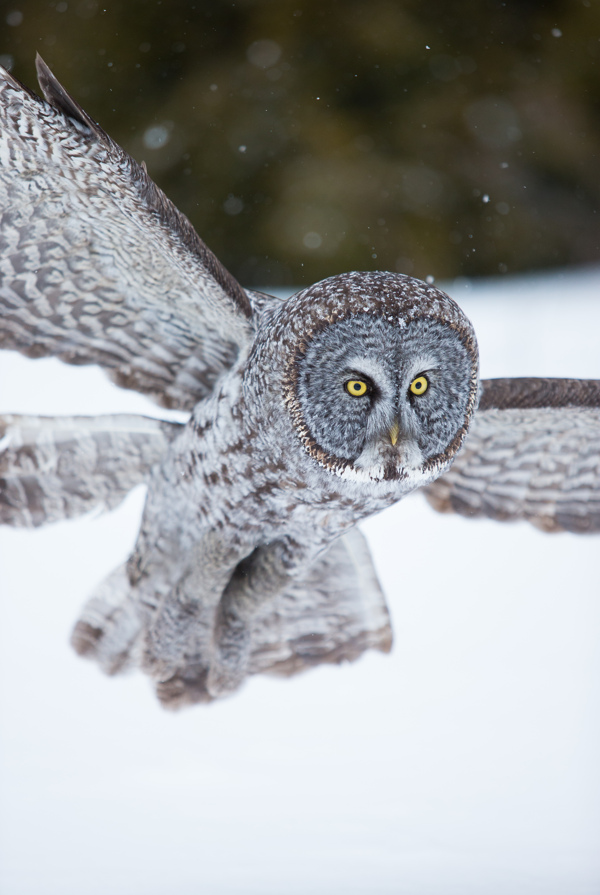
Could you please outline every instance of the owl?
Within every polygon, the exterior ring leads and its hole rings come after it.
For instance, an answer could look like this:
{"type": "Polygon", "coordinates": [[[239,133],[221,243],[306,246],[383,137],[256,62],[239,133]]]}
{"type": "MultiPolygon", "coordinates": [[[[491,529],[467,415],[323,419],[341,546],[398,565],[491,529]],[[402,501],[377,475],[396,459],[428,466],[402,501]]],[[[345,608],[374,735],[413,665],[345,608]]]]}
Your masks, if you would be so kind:
{"type": "Polygon", "coordinates": [[[394,272],[354,272],[333,276],[284,300],[243,288],[208,249],[191,226],[137,164],[79,107],[38,57],[42,100],[2,69],[0,75],[0,346],[34,357],[53,355],[70,364],[100,364],[116,383],[188,414],[186,423],[129,415],[55,418],[6,415],[0,418],[0,522],[30,527],[117,505],[136,484],[147,483],[147,499],[133,555],[100,585],[84,607],[71,637],[75,650],[112,674],[137,666],[153,679],[160,702],[169,709],[216,699],[236,691],[250,674],[292,674],[321,663],[354,660],[369,648],[389,651],[392,638],[387,608],[358,522],[421,487],[436,510],[502,519],[525,519],[546,530],[600,531],[600,381],[531,379],[479,380],[477,339],[469,320],[451,298],[433,286],[394,272]]]}

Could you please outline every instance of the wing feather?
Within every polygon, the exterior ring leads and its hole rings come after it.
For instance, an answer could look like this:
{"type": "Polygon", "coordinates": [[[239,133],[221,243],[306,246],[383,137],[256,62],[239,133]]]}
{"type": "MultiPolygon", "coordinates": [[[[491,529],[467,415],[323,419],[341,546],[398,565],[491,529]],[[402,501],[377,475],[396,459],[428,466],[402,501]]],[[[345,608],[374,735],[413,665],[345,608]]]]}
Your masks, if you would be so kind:
{"type": "Polygon", "coordinates": [[[116,507],[133,487],[145,481],[152,466],[161,459],[170,441],[181,429],[181,425],[140,416],[123,414],[91,417],[45,417],[14,415],[0,416],[0,523],[23,527],[32,527],[80,515],[96,508],[109,509],[116,507]]]}
{"type": "Polygon", "coordinates": [[[483,380],[480,405],[462,451],[447,474],[425,489],[427,498],[434,508],[442,512],[456,512],[466,516],[485,516],[501,521],[525,519],[545,531],[566,531],[588,533],[600,531],[600,380],[525,379],[483,380]]]}
{"type": "Polygon", "coordinates": [[[252,306],[248,295],[203,243],[186,217],[180,213],[150,179],[144,168],[130,157],[69,96],[39,57],[38,74],[46,99],[39,98],[0,68],[0,347],[17,350],[32,357],[54,355],[70,363],[99,363],[119,385],[146,393],[165,406],[188,409],[212,390],[215,380],[253,340],[252,306]]]}

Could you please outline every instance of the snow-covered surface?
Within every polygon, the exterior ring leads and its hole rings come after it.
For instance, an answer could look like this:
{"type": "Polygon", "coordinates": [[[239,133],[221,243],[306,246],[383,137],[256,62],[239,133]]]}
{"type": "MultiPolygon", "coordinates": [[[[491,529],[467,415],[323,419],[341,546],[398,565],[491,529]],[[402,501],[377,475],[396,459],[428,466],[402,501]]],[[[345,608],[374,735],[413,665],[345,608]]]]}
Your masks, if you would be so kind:
{"type": "MultiPolygon", "coordinates": [[[[0,529],[1,642],[0,891],[4,895],[335,895],[594,895],[600,891],[600,663],[599,538],[541,534],[524,524],[508,525],[438,516],[418,497],[411,498],[364,525],[394,618],[395,646],[391,656],[368,655],[353,666],[318,669],[294,680],[254,679],[231,700],[173,715],[160,709],[142,675],[109,679],[71,653],[66,640],[82,600],[98,580],[124,559],[133,544],[143,500],[141,488],[116,512],[31,532],[0,529]]],[[[474,322],[480,341],[483,376],[528,375],[600,377],[600,271],[587,271],[449,287],[474,322]]],[[[0,410],[44,413],[159,412],[141,397],[112,387],[96,369],[72,369],[51,360],[31,361],[7,353],[0,357],[0,410]]]]}

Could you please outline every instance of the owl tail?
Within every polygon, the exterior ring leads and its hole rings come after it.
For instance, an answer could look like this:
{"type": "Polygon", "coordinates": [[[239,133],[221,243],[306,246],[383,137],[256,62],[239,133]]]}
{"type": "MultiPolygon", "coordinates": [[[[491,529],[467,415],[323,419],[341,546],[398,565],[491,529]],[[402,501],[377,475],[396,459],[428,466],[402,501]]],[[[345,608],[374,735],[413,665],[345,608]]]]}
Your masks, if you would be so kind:
{"type": "Polygon", "coordinates": [[[80,656],[96,660],[104,672],[111,675],[118,673],[137,663],[136,645],[141,631],[141,622],[131,595],[131,588],[125,563],[108,576],[100,585],[86,604],[71,636],[71,645],[80,656]]]}
{"type": "Polygon", "coordinates": [[[14,415],[0,416],[0,524],[29,527],[77,516],[96,508],[111,509],[118,505],[132,488],[145,481],[152,466],[161,459],[170,441],[181,429],[182,425],[134,415],[118,415],[87,417],[45,417],[14,415]]]}
{"type": "MultiPolygon", "coordinates": [[[[250,653],[247,669],[248,675],[265,673],[290,676],[319,665],[356,661],[366,650],[372,649],[387,653],[392,648],[392,633],[389,614],[366,541],[356,527],[333,543],[304,576],[298,579],[273,601],[267,601],[250,623],[250,653]]],[[[216,697],[208,690],[208,664],[199,653],[171,679],[157,682],[157,695],[164,708],[177,709],[197,703],[207,703],[232,691],[226,691],[216,697]]],[[[202,632],[213,623],[214,608],[207,607],[205,625],[200,615],[195,620],[202,632]]]]}

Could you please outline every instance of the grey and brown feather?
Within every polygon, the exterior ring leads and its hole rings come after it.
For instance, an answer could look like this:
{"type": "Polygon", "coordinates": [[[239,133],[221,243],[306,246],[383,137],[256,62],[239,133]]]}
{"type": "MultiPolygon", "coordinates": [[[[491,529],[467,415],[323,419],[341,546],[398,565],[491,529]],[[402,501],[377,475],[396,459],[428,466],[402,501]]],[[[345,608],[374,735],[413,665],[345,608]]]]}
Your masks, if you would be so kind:
{"type": "Polygon", "coordinates": [[[487,516],[500,521],[526,519],[544,531],[600,532],[600,381],[563,379],[516,379],[483,380],[479,407],[464,451],[458,458],[449,472],[426,489],[428,499],[435,508],[443,512],[456,512],[468,516],[487,516]]]}
{"type": "Polygon", "coordinates": [[[39,99],[7,72],[0,72],[0,346],[34,357],[52,355],[71,363],[98,363],[118,384],[145,393],[162,405],[191,411],[187,425],[133,416],[46,418],[4,416],[0,423],[0,522],[31,526],[115,505],[138,483],[147,482],[148,492],[139,536],[132,557],[103,582],[87,603],[73,633],[73,646],[111,674],[136,665],[153,677],[161,703],[170,707],[209,701],[236,690],[247,675],[266,672],[292,674],[316,664],[356,659],[366,648],[391,649],[389,614],[357,522],[423,485],[437,508],[501,518],[526,518],[547,529],[598,530],[600,432],[598,383],[509,380],[479,383],[477,345],[471,325],[456,304],[440,290],[406,276],[380,272],[342,274],[311,286],[284,302],[242,288],[201,241],[193,229],[138,165],[82,110],[38,58],[38,73],[45,100],[39,99]]]}

